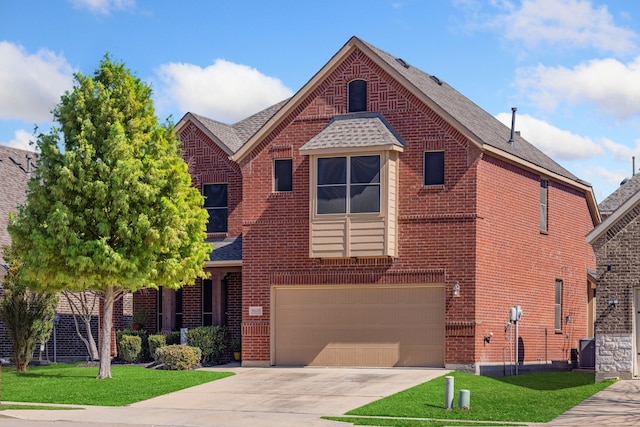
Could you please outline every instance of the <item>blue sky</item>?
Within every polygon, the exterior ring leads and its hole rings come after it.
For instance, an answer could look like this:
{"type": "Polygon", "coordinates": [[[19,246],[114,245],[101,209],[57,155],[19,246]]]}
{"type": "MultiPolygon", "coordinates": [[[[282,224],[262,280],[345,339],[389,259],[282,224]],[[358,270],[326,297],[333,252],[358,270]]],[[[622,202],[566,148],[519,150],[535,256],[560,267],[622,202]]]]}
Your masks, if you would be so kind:
{"type": "Polygon", "coordinates": [[[72,73],[92,74],[106,51],[152,85],[159,119],[171,116],[175,123],[189,110],[230,124],[291,95],[301,87],[354,35],[443,80],[509,126],[512,106],[518,108],[516,126],[523,136],[582,179],[592,183],[597,201],[601,201],[632,173],[632,156],[636,156],[636,172],[640,166],[640,2],[619,0],[325,0],[321,1],[165,0],[0,0],[0,144],[27,148],[36,124],[42,132],[51,126],[51,111],[63,93],[73,87],[72,73]]]}

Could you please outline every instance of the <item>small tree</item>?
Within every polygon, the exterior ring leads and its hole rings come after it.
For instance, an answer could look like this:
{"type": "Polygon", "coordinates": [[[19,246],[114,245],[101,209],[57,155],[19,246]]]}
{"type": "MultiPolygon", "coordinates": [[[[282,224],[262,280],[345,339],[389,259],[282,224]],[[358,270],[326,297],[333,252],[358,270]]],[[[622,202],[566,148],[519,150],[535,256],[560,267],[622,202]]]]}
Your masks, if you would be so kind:
{"type": "Polygon", "coordinates": [[[15,257],[10,248],[4,248],[4,257],[10,266],[4,282],[4,294],[0,303],[0,314],[6,326],[13,348],[13,358],[17,372],[25,372],[30,361],[37,343],[44,343],[49,339],[53,326],[53,319],[58,300],[55,294],[48,292],[38,292],[31,290],[37,288],[34,284],[27,281],[22,277],[23,262],[15,257]]]}
{"type": "Polygon", "coordinates": [[[93,360],[99,360],[99,354],[95,340],[92,333],[91,324],[96,307],[98,299],[95,294],[89,291],[79,292],[71,292],[67,290],[62,292],[70,307],[73,317],[76,333],[86,346],[89,357],[93,360]],[[81,333],[78,318],[82,322],[85,328],[86,336],[81,333]]]}
{"type": "Polygon", "coordinates": [[[115,63],[106,55],[92,77],[76,73],[74,90],[64,94],[53,112],[54,119],[61,125],[37,137],[39,153],[36,168],[29,183],[26,203],[8,227],[14,246],[24,261],[26,274],[49,290],[92,291],[103,300],[99,378],[110,378],[112,318],[114,303],[126,293],[146,288],[157,289],[161,286],[176,289],[193,282],[198,277],[206,277],[203,268],[212,246],[205,243],[208,212],[203,207],[204,197],[192,186],[187,164],[180,156],[179,142],[171,123],[160,125],[154,111],[150,87],[132,74],[122,63],[115,63]]]}

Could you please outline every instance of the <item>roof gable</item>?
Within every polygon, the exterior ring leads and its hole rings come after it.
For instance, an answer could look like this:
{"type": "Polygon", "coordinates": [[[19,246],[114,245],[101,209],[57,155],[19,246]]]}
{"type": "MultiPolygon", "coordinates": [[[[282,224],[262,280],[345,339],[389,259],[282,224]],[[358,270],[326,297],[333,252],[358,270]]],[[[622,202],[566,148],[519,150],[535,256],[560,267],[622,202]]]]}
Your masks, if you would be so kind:
{"type": "Polygon", "coordinates": [[[189,123],[193,123],[199,128],[215,143],[230,156],[237,152],[257,130],[261,128],[288,100],[284,100],[234,124],[230,125],[190,112],[183,117],[176,126],[176,132],[178,133],[189,123]]]}
{"type": "Polygon", "coordinates": [[[626,201],[639,191],[640,191],[640,173],[630,178],[606,198],[598,205],[600,211],[603,216],[609,216],[621,206],[626,201]]]}
{"type": "Polygon", "coordinates": [[[587,234],[586,238],[588,243],[592,244],[600,237],[606,233],[609,238],[616,234],[622,229],[634,218],[640,216],[640,190],[630,197],[623,203],[611,214],[598,225],[593,230],[587,234]]]}

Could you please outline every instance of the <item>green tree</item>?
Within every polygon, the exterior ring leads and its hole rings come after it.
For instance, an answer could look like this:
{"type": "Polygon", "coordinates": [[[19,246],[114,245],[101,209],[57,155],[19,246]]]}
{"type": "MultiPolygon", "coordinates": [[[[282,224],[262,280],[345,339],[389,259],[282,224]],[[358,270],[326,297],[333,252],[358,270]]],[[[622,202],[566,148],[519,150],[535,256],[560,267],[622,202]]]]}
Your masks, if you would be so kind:
{"type": "Polygon", "coordinates": [[[52,331],[54,314],[58,299],[54,292],[38,292],[33,290],[38,288],[37,284],[29,282],[22,277],[23,265],[22,261],[16,258],[11,249],[6,247],[3,255],[9,265],[9,269],[3,283],[4,291],[0,304],[0,316],[3,320],[13,347],[13,358],[17,372],[25,372],[30,361],[37,343],[45,343],[49,338],[52,331]]]}
{"type": "Polygon", "coordinates": [[[162,286],[175,289],[194,281],[196,277],[205,277],[202,267],[211,249],[205,242],[207,213],[202,207],[204,198],[192,185],[187,165],[180,156],[179,142],[169,121],[161,125],[155,115],[150,87],[132,74],[122,63],[115,63],[106,54],[93,76],[76,74],[74,89],[64,94],[52,114],[59,125],[36,139],[39,153],[36,169],[29,184],[27,201],[9,227],[11,237],[24,262],[27,275],[49,290],[93,291],[103,299],[99,378],[111,378],[110,357],[113,303],[126,292],[162,286]]]}

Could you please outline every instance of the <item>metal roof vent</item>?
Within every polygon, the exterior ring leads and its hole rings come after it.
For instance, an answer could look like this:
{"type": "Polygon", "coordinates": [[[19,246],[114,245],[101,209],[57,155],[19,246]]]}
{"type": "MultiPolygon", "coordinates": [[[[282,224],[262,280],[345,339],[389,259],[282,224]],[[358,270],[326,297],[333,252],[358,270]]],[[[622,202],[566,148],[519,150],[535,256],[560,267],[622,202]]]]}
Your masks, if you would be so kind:
{"type": "Polygon", "coordinates": [[[517,108],[516,107],[512,107],[512,116],[511,133],[510,138],[508,142],[511,145],[515,144],[514,143],[515,129],[515,121],[517,108]]]}
{"type": "Polygon", "coordinates": [[[396,61],[405,68],[408,69],[410,67],[408,63],[402,59],[400,58],[395,58],[396,61]]]}
{"type": "Polygon", "coordinates": [[[437,77],[433,75],[431,75],[430,78],[439,85],[442,86],[443,82],[437,77]]]}

